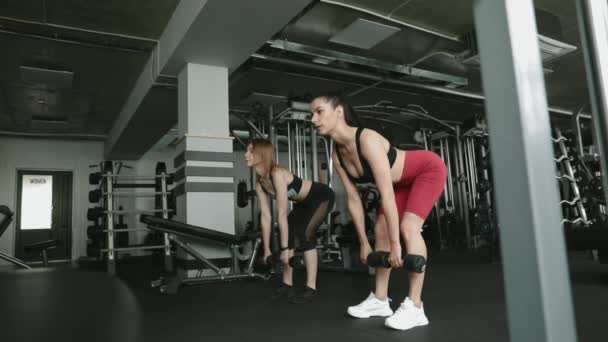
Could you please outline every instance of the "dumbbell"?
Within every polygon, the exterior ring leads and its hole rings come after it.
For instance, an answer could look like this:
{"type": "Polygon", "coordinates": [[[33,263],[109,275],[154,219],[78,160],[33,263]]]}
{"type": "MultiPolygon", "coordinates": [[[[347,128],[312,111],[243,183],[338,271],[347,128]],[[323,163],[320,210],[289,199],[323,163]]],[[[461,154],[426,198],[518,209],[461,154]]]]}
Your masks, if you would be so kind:
{"type": "Polygon", "coordinates": [[[90,203],[98,203],[101,198],[102,194],[101,189],[97,189],[89,191],[88,198],[90,203]]]}
{"type": "Polygon", "coordinates": [[[95,225],[92,225],[87,227],[87,237],[92,240],[97,240],[104,237],[105,233],[103,232],[103,228],[95,225]]]}
{"type": "Polygon", "coordinates": [[[100,256],[101,248],[99,244],[97,243],[90,243],[92,244],[87,244],[86,248],[87,256],[90,257],[99,258],[100,256]]]}
{"type": "Polygon", "coordinates": [[[480,164],[483,170],[484,169],[490,169],[491,165],[490,156],[488,155],[482,158],[481,159],[480,164]]]}
{"type": "Polygon", "coordinates": [[[368,255],[367,260],[367,264],[372,267],[383,267],[388,268],[393,267],[390,265],[389,258],[389,252],[377,251],[379,252],[373,252],[368,255]]]}
{"type": "Polygon", "coordinates": [[[92,208],[89,208],[87,211],[87,219],[93,221],[97,220],[100,217],[104,214],[104,209],[100,207],[96,207],[92,208]]]}
{"type": "MultiPolygon", "coordinates": [[[[426,270],[426,259],[422,256],[418,255],[414,255],[408,254],[402,262],[405,268],[410,271],[421,273],[426,270]]],[[[374,267],[381,267],[388,268],[392,267],[389,261],[389,252],[382,251],[378,251],[369,254],[367,258],[367,262],[369,266],[374,267]]]]}
{"type": "Polygon", "coordinates": [[[303,257],[299,255],[297,255],[290,258],[288,264],[289,262],[289,266],[295,269],[304,269],[305,267],[305,262],[303,257]]]}
{"type": "Polygon", "coordinates": [[[491,189],[491,185],[490,181],[486,180],[480,180],[477,184],[477,189],[479,193],[485,193],[491,189]]]}
{"type": "Polygon", "coordinates": [[[263,260],[263,265],[268,269],[274,269],[278,262],[279,261],[278,256],[279,255],[273,254],[272,254],[268,256],[263,260]]]}
{"type": "MultiPolygon", "coordinates": [[[[298,255],[290,258],[288,262],[289,266],[295,269],[304,269],[305,267],[305,262],[303,257],[298,255]]],[[[280,262],[278,255],[269,255],[264,261],[264,266],[270,269],[270,268],[274,268],[274,266],[280,262]]]]}
{"type": "Polygon", "coordinates": [[[89,176],[89,184],[92,185],[98,185],[100,181],[102,178],[102,176],[100,172],[94,172],[96,173],[91,173],[89,176]]]}

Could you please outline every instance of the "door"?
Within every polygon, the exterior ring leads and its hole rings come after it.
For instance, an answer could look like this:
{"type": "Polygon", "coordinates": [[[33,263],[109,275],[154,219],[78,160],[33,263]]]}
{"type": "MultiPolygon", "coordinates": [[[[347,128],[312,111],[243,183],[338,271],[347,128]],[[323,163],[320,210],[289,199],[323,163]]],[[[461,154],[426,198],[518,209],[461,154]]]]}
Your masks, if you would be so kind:
{"type": "Polygon", "coordinates": [[[18,198],[16,212],[16,239],[15,256],[26,261],[40,261],[40,254],[25,252],[24,246],[34,243],[49,240],[59,240],[57,248],[48,251],[48,260],[71,260],[72,185],[72,172],[56,171],[38,171],[18,170],[18,198]]]}

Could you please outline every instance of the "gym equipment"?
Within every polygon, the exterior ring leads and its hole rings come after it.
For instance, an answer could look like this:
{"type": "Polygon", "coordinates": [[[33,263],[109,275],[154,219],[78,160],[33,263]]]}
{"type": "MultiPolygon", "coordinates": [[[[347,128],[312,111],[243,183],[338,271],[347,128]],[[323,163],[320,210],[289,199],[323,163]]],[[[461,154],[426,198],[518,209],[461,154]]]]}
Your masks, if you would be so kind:
{"type": "MultiPolygon", "coordinates": [[[[273,254],[269,256],[263,261],[264,267],[268,270],[273,270],[281,264],[280,257],[280,253],[278,254],[273,254]]],[[[290,258],[288,262],[289,266],[297,270],[305,269],[305,261],[303,255],[295,255],[290,258]]]]}
{"type": "Polygon", "coordinates": [[[483,170],[484,169],[489,169],[491,168],[491,164],[490,155],[488,154],[486,154],[486,156],[482,158],[480,164],[483,170]]]}
{"type": "MultiPolygon", "coordinates": [[[[426,260],[423,256],[417,255],[408,254],[403,260],[403,266],[406,270],[414,272],[421,273],[426,270],[426,260]]],[[[389,257],[390,253],[383,251],[377,251],[369,254],[367,260],[368,265],[372,267],[379,267],[390,268],[391,266],[389,261],[389,257]]]]}
{"type": "Polygon", "coordinates": [[[153,209],[145,210],[141,209],[135,210],[105,210],[100,207],[96,207],[87,209],[87,216],[88,220],[94,221],[103,215],[110,213],[123,215],[130,214],[138,214],[157,213],[172,212],[172,209],[153,209]]]}
{"type": "MultiPolygon", "coordinates": [[[[169,208],[169,198],[172,192],[168,190],[167,185],[173,183],[173,176],[167,173],[165,163],[160,162],[156,164],[155,174],[150,176],[132,175],[120,175],[121,162],[106,161],[101,163],[100,172],[90,174],[89,180],[92,185],[98,185],[98,188],[89,192],[89,201],[93,203],[100,203],[100,207],[88,208],[86,217],[98,224],[101,219],[103,227],[102,231],[105,235],[105,242],[100,239],[90,239],[87,248],[87,255],[102,256],[107,255],[106,261],[108,273],[115,274],[115,265],[116,253],[138,250],[157,250],[161,248],[164,252],[165,268],[168,272],[172,269],[171,246],[167,235],[162,233],[157,242],[153,244],[135,245],[129,245],[129,239],[128,232],[135,231],[149,231],[145,229],[128,229],[122,219],[122,215],[153,213],[163,218],[169,218],[170,213],[175,213],[175,201],[173,201],[173,208],[169,208]],[[155,197],[155,209],[148,209],[124,210],[115,202],[118,197],[151,197],[155,197]],[[115,192],[115,188],[153,188],[155,192],[115,192]],[[117,180],[153,180],[155,183],[118,183],[117,180]],[[114,223],[114,215],[119,215],[118,223],[114,223]],[[117,170],[113,169],[117,164],[117,170]]],[[[91,232],[93,237],[97,237],[96,233],[91,232]]]]}
{"type": "MultiPolygon", "coordinates": [[[[166,183],[167,179],[165,178],[166,174],[166,165],[162,162],[158,162],[155,167],[155,174],[161,176],[161,178],[156,178],[154,186],[155,192],[162,193],[155,196],[155,209],[167,208],[167,198],[166,194],[161,194],[166,191],[166,187],[168,183],[166,183]]],[[[159,217],[169,218],[167,213],[159,212],[155,214],[158,218],[159,217]]]]}
{"type": "Polygon", "coordinates": [[[181,285],[194,285],[218,281],[228,281],[240,279],[247,279],[256,278],[266,280],[267,277],[253,271],[253,266],[261,240],[260,233],[240,236],[229,234],[148,215],[141,215],[140,221],[148,225],[149,229],[168,234],[169,240],[173,242],[186,253],[198,260],[208,268],[214,271],[216,275],[188,278],[180,272],[176,275],[170,278],[162,278],[152,282],[152,287],[159,287],[161,293],[175,294],[181,285]],[[198,240],[210,240],[224,245],[230,249],[232,256],[231,271],[226,273],[211,261],[195,250],[183,238],[198,240]],[[238,249],[244,244],[254,240],[254,245],[248,259],[247,268],[242,272],[239,265],[240,254],[238,249]]]}
{"type": "Polygon", "coordinates": [[[102,178],[101,172],[94,172],[96,173],[91,173],[89,176],[89,184],[92,185],[98,185],[100,182],[102,178]]]}
{"type": "Polygon", "coordinates": [[[95,225],[91,225],[87,227],[87,237],[92,240],[97,240],[101,238],[105,235],[103,230],[101,226],[95,225]]]}
{"type": "Polygon", "coordinates": [[[238,183],[237,190],[237,204],[239,208],[243,208],[247,206],[248,202],[247,193],[247,185],[245,181],[241,181],[238,183]]]}
{"type": "Polygon", "coordinates": [[[288,262],[289,266],[295,269],[305,269],[305,261],[303,256],[299,255],[294,255],[296,256],[291,257],[288,262]]]}
{"type": "Polygon", "coordinates": [[[95,208],[91,208],[87,209],[87,219],[91,221],[94,221],[101,217],[104,213],[103,208],[99,207],[93,207],[95,208]]]}
{"type": "Polygon", "coordinates": [[[95,203],[99,202],[102,196],[102,192],[101,189],[94,189],[96,190],[91,190],[88,195],[89,203],[95,203]]]}
{"type": "Polygon", "coordinates": [[[491,189],[492,187],[490,181],[486,180],[480,180],[476,185],[478,193],[485,193],[491,189]]]}
{"type": "Polygon", "coordinates": [[[122,179],[133,180],[154,180],[157,178],[167,178],[169,185],[172,181],[172,177],[169,175],[163,175],[159,174],[155,175],[129,175],[107,174],[101,174],[100,172],[96,172],[89,175],[89,185],[98,185],[100,181],[104,178],[122,179]]]}
{"type": "MultiPolygon", "coordinates": [[[[170,191],[165,193],[161,192],[114,192],[110,194],[114,197],[127,197],[131,198],[136,197],[151,197],[165,194],[169,195],[173,193],[170,191]]],[[[111,193],[103,192],[102,193],[101,189],[90,190],[88,197],[90,203],[97,203],[101,200],[102,196],[106,196],[111,193]]]]}
{"type": "MultiPolygon", "coordinates": [[[[3,205],[4,206],[0,206],[0,238],[6,230],[12,221],[13,217],[13,214],[8,207],[3,205]]],[[[7,254],[0,252],[0,258],[23,268],[28,269],[32,269],[22,261],[7,254]]]]}
{"type": "Polygon", "coordinates": [[[572,224],[576,224],[580,222],[585,226],[589,226],[592,222],[588,219],[587,210],[581,200],[582,197],[580,188],[575,176],[575,168],[573,165],[574,158],[568,153],[568,149],[566,145],[566,139],[559,128],[554,128],[556,137],[551,139],[557,144],[557,150],[561,155],[554,159],[556,163],[559,163],[557,168],[559,173],[563,167],[565,174],[558,175],[558,179],[569,181],[566,187],[571,194],[575,197],[572,200],[564,199],[559,203],[563,204],[567,204],[571,206],[575,206],[575,210],[567,209],[563,209],[563,215],[562,224],[568,223],[572,224]]]}
{"type": "Polygon", "coordinates": [[[426,258],[422,256],[418,255],[411,254],[407,254],[404,260],[404,267],[406,270],[418,273],[422,273],[425,272],[427,265],[426,258]]]}
{"type": "Polygon", "coordinates": [[[267,270],[271,270],[275,268],[279,261],[278,259],[278,255],[273,254],[268,256],[263,260],[263,264],[264,266],[267,270]]]}
{"type": "MultiPolygon", "coordinates": [[[[123,248],[129,246],[129,231],[140,231],[144,229],[128,229],[128,226],[124,222],[124,215],[118,215],[118,223],[114,227],[115,237],[115,241],[117,246],[123,248]]],[[[120,206],[118,211],[122,211],[122,206],[120,206]]]]}
{"type": "Polygon", "coordinates": [[[476,233],[481,234],[488,234],[493,233],[496,227],[495,223],[495,219],[492,207],[486,202],[479,202],[477,207],[473,209],[471,214],[473,223],[476,233]]]}
{"type": "Polygon", "coordinates": [[[367,258],[367,264],[371,267],[378,267],[391,268],[392,266],[390,265],[389,258],[390,253],[388,252],[381,251],[377,251],[369,254],[367,258]]]}
{"type": "Polygon", "coordinates": [[[256,192],[254,190],[248,191],[247,188],[247,184],[245,181],[241,180],[238,184],[237,189],[237,204],[239,208],[243,208],[247,206],[249,204],[249,200],[254,197],[256,196],[256,192]]]}
{"type": "MultiPolygon", "coordinates": [[[[57,240],[47,240],[23,246],[25,251],[31,253],[37,252],[41,255],[44,267],[48,267],[48,260],[47,251],[56,248],[59,244],[57,240]]],[[[2,205],[0,208],[0,238],[12,221],[14,215],[7,206],[2,205]]],[[[20,267],[27,269],[31,269],[31,267],[21,260],[0,251],[0,258],[20,267]]]]}
{"type": "Polygon", "coordinates": [[[47,240],[23,246],[26,253],[33,253],[38,252],[42,258],[43,266],[48,268],[48,251],[56,248],[59,244],[57,240],[47,240]]]}

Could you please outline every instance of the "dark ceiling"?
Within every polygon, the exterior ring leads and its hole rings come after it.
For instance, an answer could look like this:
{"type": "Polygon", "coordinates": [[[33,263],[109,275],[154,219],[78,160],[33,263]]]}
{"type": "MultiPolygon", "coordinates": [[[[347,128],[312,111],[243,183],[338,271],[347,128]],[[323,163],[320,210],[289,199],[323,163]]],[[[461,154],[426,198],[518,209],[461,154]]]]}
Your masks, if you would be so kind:
{"type": "MultiPolygon", "coordinates": [[[[355,105],[371,105],[385,100],[396,106],[420,105],[432,115],[445,120],[460,121],[483,112],[479,67],[463,63],[471,50],[462,38],[474,29],[471,0],[321,0],[313,3],[259,49],[257,53],[230,76],[230,108],[249,111],[255,103],[264,114],[271,104],[284,101],[288,96],[312,94],[325,90],[339,90],[349,95],[355,105]],[[398,31],[368,50],[332,42],[332,37],[356,21],[363,19],[398,31]],[[320,55],[340,57],[326,65],[312,60],[320,55]],[[466,85],[453,84],[447,80],[466,80],[466,85]]],[[[11,0],[0,3],[0,43],[5,53],[0,55],[0,130],[15,132],[81,134],[106,134],[112,125],[142,68],[177,4],[178,0],[114,0],[101,2],[80,0],[53,0],[23,1],[11,0]],[[20,72],[20,65],[74,72],[70,88],[48,83],[25,82],[20,72]]],[[[567,112],[576,110],[588,101],[584,69],[577,27],[574,0],[535,0],[535,6],[545,14],[536,17],[542,34],[575,46],[579,49],[544,65],[549,105],[567,112]]],[[[156,98],[166,99],[138,109],[167,112],[169,122],[178,120],[174,89],[160,88],[154,91],[156,98]]],[[[421,124],[407,116],[394,118],[413,127],[421,124]]],[[[239,119],[231,118],[232,128],[244,127],[239,119]]],[[[373,32],[362,31],[360,37],[364,38],[373,32]]]]}
{"type": "Polygon", "coordinates": [[[75,0],[11,0],[0,3],[0,42],[3,52],[0,56],[0,130],[29,133],[43,133],[93,135],[105,135],[112,125],[142,68],[177,4],[178,0],[119,0],[97,1],[75,0]],[[70,82],[57,82],[55,76],[40,71],[27,78],[20,72],[20,67],[32,67],[38,69],[73,73],[70,82]]]}

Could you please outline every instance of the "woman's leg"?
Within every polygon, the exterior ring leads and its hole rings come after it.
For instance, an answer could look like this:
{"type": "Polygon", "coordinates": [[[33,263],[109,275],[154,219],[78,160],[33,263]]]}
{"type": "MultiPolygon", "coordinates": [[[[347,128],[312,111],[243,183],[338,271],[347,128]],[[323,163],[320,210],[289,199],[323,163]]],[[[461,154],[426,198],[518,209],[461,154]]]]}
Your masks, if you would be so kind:
{"type": "MultiPolygon", "coordinates": [[[[376,286],[375,291],[364,300],[360,304],[348,307],[347,312],[350,316],[357,318],[367,318],[376,316],[387,317],[393,314],[389,304],[388,296],[388,287],[391,268],[377,267],[375,276],[376,286]]],[[[390,243],[386,221],[384,214],[379,214],[375,227],[375,239],[376,237],[375,247],[376,251],[381,251],[390,252],[390,243]]]]}
{"type": "MultiPolygon", "coordinates": [[[[326,217],[333,206],[334,197],[330,189],[327,195],[319,196],[320,204],[313,210],[305,229],[300,232],[299,236],[304,254],[307,276],[307,288],[316,289],[316,285],[318,269],[318,253],[316,247],[318,229],[326,217]]],[[[310,189],[313,191],[314,187],[310,189]]]]}
{"type": "Polygon", "coordinates": [[[333,206],[334,196],[332,191],[328,188],[315,187],[313,183],[309,197],[310,212],[308,212],[307,223],[305,228],[297,232],[300,242],[300,246],[304,253],[304,258],[307,275],[306,288],[301,294],[291,300],[292,303],[299,304],[310,302],[316,292],[316,286],[318,266],[318,253],[316,248],[317,240],[317,230],[327,216],[329,211],[333,206]]]}
{"type": "MultiPolygon", "coordinates": [[[[421,233],[424,222],[424,220],[417,215],[406,211],[402,220],[400,227],[401,234],[405,242],[406,251],[406,255],[415,255],[427,258],[427,250],[426,245],[421,233]]],[[[413,301],[416,306],[420,307],[422,302],[421,299],[421,295],[424,282],[424,273],[422,272],[409,271],[409,277],[410,283],[408,296],[413,301]]]]}
{"type": "MultiPolygon", "coordinates": [[[[288,243],[289,253],[288,251],[289,258],[293,257],[294,253],[295,241],[295,236],[299,219],[301,219],[302,215],[303,208],[299,206],[295,206],[289,214],[288,217],[288,243]]],[[[283,264],[283,271],[282,275],[283,283],[293,287],[293,268],[287,264],[283,264]]]]}
{"type": "MultiPolygon", "coordinates": [[[[375,251],[381,251],[390,252],[390,243],[387,224],[384,214],[379,214],[375,227],[375,251]]],[[[374,293],[377,298],[383,300],[388,298],[388,288],[391,269],[392,268],[378,267],[375,270],[375,289],[374,293]]]]}
{"type": "Polygon", "coordinates": [[[316,289],[317,272],[318,266],[318,253],[316,248],[304,252],[304,257],[306,268],[307,275],[306,286],[312,289],[316,289]]]}
{"type": "MultiPolygon", "coordinates": [[[[416,259],[426,263],[427,253],[427,249],[426,244],[422,236],[422,227],[428,215],[443,192],[447,176],[447,170],[443,161],[434,153],[426,151],[421,151],[414,160],[414,155],[408,156],[409,163],[416,163],[417,173],[413,178],[410,193],[405,204],[405,213],[401,219],[400,228],[401,235],[405,242],[406,252],[405,258],[416,259]]],[[[409,288],[409,298],[417,307],[421,307],[422,303],[421,295],[424,282],[424,268],[416,270],[409,270],[410,287],[409,288]]]]}

